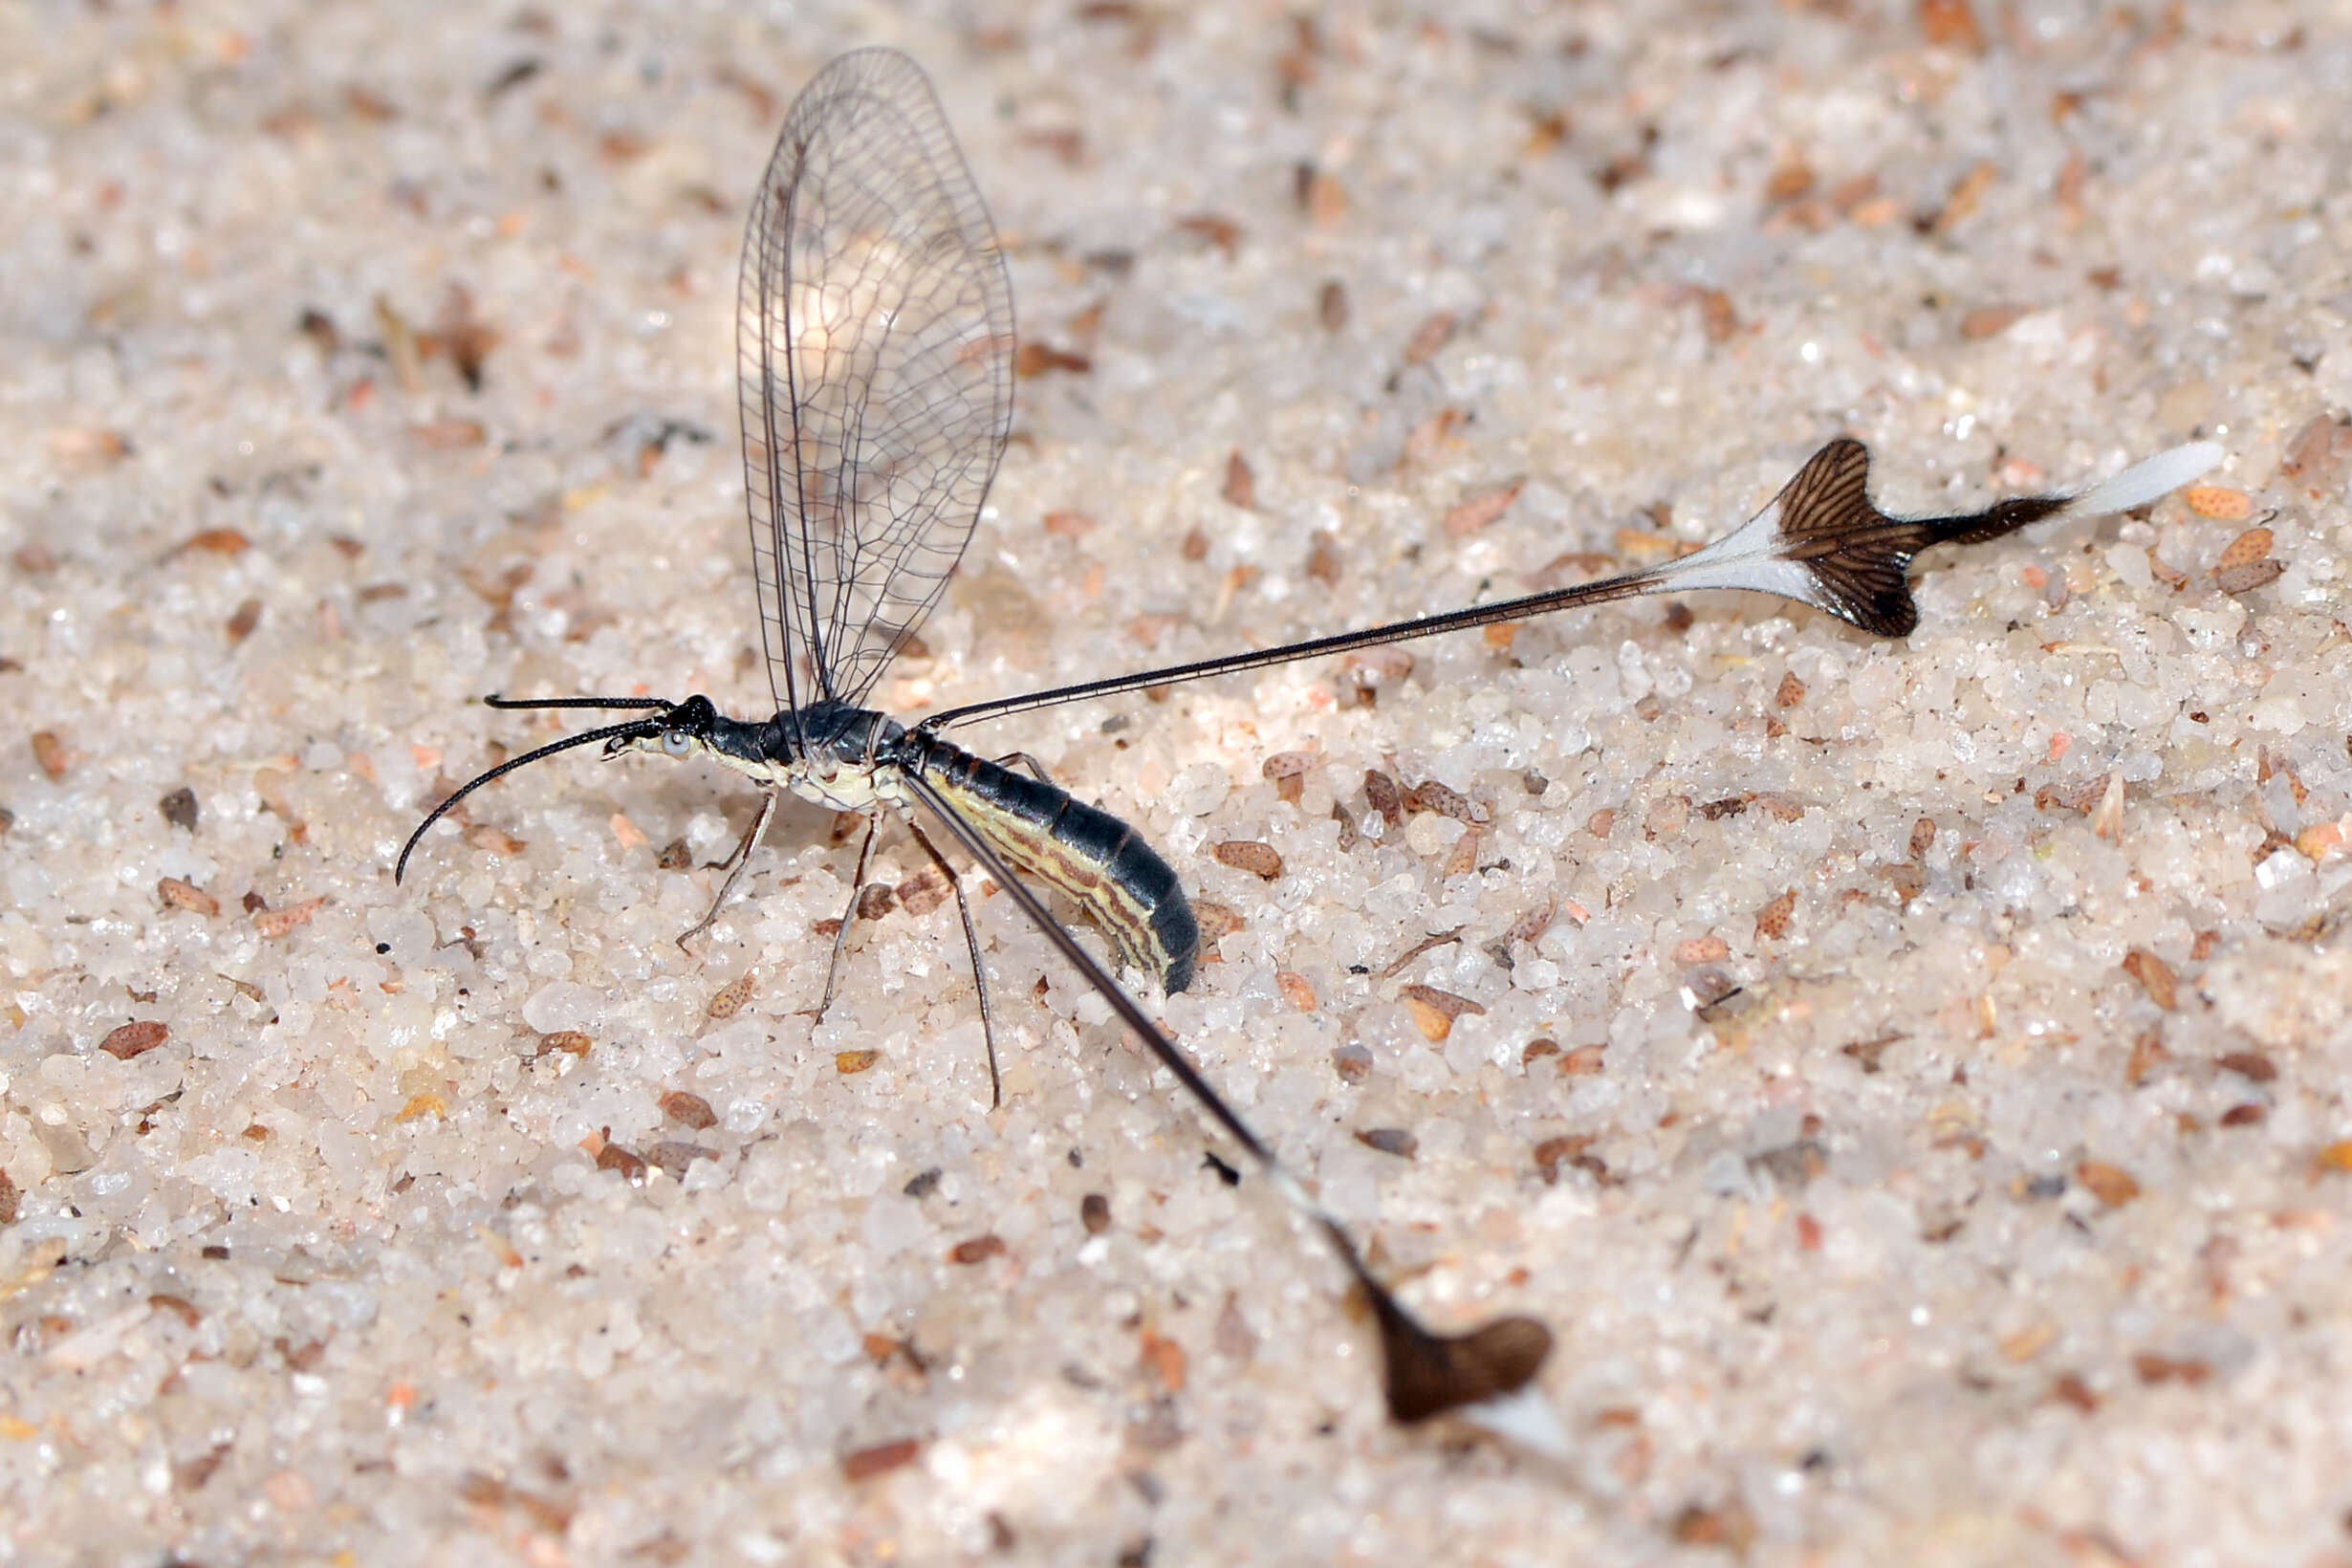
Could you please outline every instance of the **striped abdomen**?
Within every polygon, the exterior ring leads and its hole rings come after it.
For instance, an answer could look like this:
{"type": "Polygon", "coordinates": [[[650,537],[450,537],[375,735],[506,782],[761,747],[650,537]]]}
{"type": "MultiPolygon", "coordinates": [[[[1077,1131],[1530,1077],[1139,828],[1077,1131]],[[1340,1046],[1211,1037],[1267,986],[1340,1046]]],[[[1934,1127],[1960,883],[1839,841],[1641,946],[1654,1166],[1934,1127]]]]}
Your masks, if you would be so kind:
{"type": "Polygon", "coordinates": [[[1014,867],[1076,899],[1115,944],[1123,962],[1154,972],[1169,993],[1186,990],[1193,976],[1199,942],[1198,925],[1173,870],[1133,828],[1104,811],[1077,800],[1058,787],[979,757],[935,738],[927,737],[917,761],[924,777],[1014,867]]]}

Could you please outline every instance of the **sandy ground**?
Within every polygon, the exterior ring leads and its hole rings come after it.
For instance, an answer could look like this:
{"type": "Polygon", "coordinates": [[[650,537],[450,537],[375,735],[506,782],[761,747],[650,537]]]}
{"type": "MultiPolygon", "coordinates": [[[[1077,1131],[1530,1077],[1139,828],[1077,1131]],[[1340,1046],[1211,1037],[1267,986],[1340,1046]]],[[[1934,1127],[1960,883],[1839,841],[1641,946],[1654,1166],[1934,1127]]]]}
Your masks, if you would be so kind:
{"type": "Polygon", "coordinates": [[[0,1559],[11,1562],[1324,1562],[2337,1565],[2352,1562],[2352,687],[2347,685],[2352,13],[2343,4],[1281,7],[1005,4],[647,6],[12,5],[0,10],[0,1559]],[[696,958],[675,947],[754,799],[709,766],[553,760],[487,791],[394,887],[392,856],[441,789],[566,726],[468,704],[484,691],[689,693],[763,708],[733,414],[732,295],[742,211],[792,93],[836,51],[901,45],[930,70],[1008,243],[1028,358],[1011,452],[952,593],[877,695],[897,713],[1438,609],[1655,560],[1748,514],[1830,434],[1870,442],[1883,503],[1916,512],[2081,484],[2194,435],[2229,449],[2210,490],[1923,562],[1920,630],[1900,646],[1764,601],[1704,594],[1006,720],[969,740],[1023,750],[1151,836],[1205,906],[1214,959],[1164,1016],[1435,1323],[1535,1313],[1560,1340],[1542,1382],[1575,1446],[1557,1464],[1454,1431],[1390,1427],[1339,1273],[1257,1195],[1204,1165],[1214,1141],[1001,899],[975,898],[1008,1047],[1007,1104],[991,1113],[961,932],[903,836],[888,839],[833,1013],[811,1019],[856,849],[813,807],[781,814],[750,887],[696,958]]]}

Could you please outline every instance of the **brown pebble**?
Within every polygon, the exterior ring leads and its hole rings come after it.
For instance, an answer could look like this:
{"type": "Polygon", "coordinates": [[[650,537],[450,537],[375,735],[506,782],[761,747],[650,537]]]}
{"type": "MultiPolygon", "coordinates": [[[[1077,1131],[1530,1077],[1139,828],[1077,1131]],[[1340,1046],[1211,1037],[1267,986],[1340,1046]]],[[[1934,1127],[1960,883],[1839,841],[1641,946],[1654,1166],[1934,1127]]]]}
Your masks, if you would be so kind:
{"type": "Polygon", "coordinates": [[[1998,304],[1977,307],[1967,312],[1961,318],[1958,331],[1964,339],[1979,340],[1995,337],[2033,312],[2033,307],[2017,304],[1998,304]]]}
{"type": "Polygon", "coordinates": [[[2132,1356],[2134,1370],[2144,1383],[2153,1385],[2176,1381],[2191,1387],[2201,1384],[2210,1377],[2212,1369],[2210,1363],[2193,1358],[2174,1358],[2143,1351],[2132,1356]]]}
{"type": "Polygon", "coordinates": [[[2213,575],[2215,585],[2223,593],[2233,596],[2249,593],[2267,585],[2284,573],[2284,563],[2275,558],[2265,558],[2241,565],[2220,568],[2213,575]]]}
{"type": "Polygon", "coordinates": [[[683,837],[670,840],[657,855],[657,866],[664,870],[675,871],[687,869],[692,863],[691,850],[683,837]]]}
{"type": "Polygon", "coordinates": [[[2161,1062],[2169,1059],[2170,1054],[2162,1044],[2159,1035],[2153,1032],[2142,1034],[2135,1041],[2127,1058],[2125,1073],[2126,1082],[2134,1088],[2143,1085],[2161,1062]]]}
{"type": "Polygon", "coordinates": [[[1472,874],[1477,868],[1481,835],[1477,829],[1472,828],[1459,835],[1439,873],[1443,880],[1472,874]]]}
{"type": "Polygon", "coordinates": [[[1455,316],[1450,312],[1439,311],[1426,317],[1419,324],[1405,345],[1404,356],[1406,364],[1418,364],[1426,361],[1439,352],[1454,336],[1458,324],[1455,316]]]}
{"type": "Polygon", "coordinates": [[[1266,758],[1261,767],[1261,775],[1275,786],[1278,796],[1287,803],[1296,805],[1302,797],[1304,775],[1321,761],[1318,754],[1311,751],[1294,751],[1274,753],[1266,758]]]}
{"type": "Polygon", "coordinates": [[[1178,218],[1176,228],[1181,231],[1199,237],[1213,246],[1230,259],[1243,237],[1241,226],[1230,219],[1211,213],[1204,213],[1178,218]]]}
{"type": "Polygon", "coordinates": [[[510,859],[528,847],[527,843],[491,823],[477,823],[466,830],[462,838],[469,846],[510,859]]]}
{"type": "Polygon", "coordinates": [[[1307,576],[1327,587],[1336,585],[1341,575],[1341,567],[1336,551],[1334,537],[1327,531],[1318,531],[1310,536],[1309,551],[1305,571],[1307,576]]]}
{"type": "Polygon", "coordinates": [[[1335,278],[1323,283],[1318,295],[1318,315],[1319,322],[1326,331],[1335,333],[1345,327],[1349,316],[1349,304],[1347,293],[1342,283],[1335,278]]]}
{"type": "Polygon", "coordinates": [[[20,1193],[4,1168],[0,1168],[0,1229],[15,1223],[20,1214],[20,1193]]]}
{"type": "Polygon", "coordinates": [[[2228,1053],[2215,1059],[2216,1067],[2238,1075],[2254,1083],[2270,1083],[2276,1079],[2278,1073],[2276,1065],[2267,1054],[2254,1050],[2228,1053]]]}
{"type": "Polygon", "coordinates": [[[1871,1075],[1880,1072],[1884,1052],[1906,1037],[1900,1033],[1888,1032],[1872,1038],[1849,1043],[1840,1048],[1840,1053],[1855,1060],[1864,1075],[1871,1075]]]}
{"type": "Polygon", "coordinates": [[[248,598],[241,601],[225,624],[224,633],[232,644],[240,643],[249,638],[257,628],[263,610],[262,602],[256,598],[248,598]]]}
{"type": "MultiPolygon", "coordinates": [[[[2187,487],[2181,493],[2184,504],[2196,515],[2217,521],[2241,521],[2253,513],[2253,500],[2246,492],[2229,487],[2203,484],[2187,487]]],[[[2231,565],[2260,558],[2268,553],[2271,543],[2270,530],[2255,528],[2239,536],[2226,552],[2220,565],[2231,565]],[[2231,556],[2241,552],[2239,558],[2233,561],[2231,556]]]]}
{"type": "Polygon", "coordinates": [[[257,934],[269,939],[282,938],[300,926],[309,923],[325,904],[323,896],[277,908],[257,910],[250,916],[257,934]]]}
{"type": "Polygon", "coordinates": [[[667,1119],[692,1130],[705,1130],[716,1124],[717,1118],[708,1101],[701,1096],[686,1091],[669,1091],[661,1096],[658,1105],[667,1119]]]}
{"type": "Polygon", "coordinates": [[[1775,939],[1783,937],[1789,928],[1797,898],[1797,890],[1792,887],[1759,910],[1755,918],[1755,932],[1758,937],[1775,939]]]}
{"type": "MultiPolygon", "coordinates": [[[[1953,184],[1943,205],[1929,221],[1930,232],[1949,233],[1981,206],[1984,196],[1999,176],[1999,169],[1990,161],[1979,161],[1953,184]]],[[[1934,5],[1941,9],[1966,10],[1965,0],[1923,0],[1924,4],[1934,5]]]]}
{"type": "Polygon", "coordinates": [[[1008,1250],[1006,1243],[998,1236],[991,1232],[955,1244],[948,1254],[951,1262],[966,1266],[976,1265],[990,1258],[1004,1255],[1008,1250]]]}
{"type": "Polygon", "coordinates": [[[1408,810],[1429,813],[1472,825],[1480,824],[1485,815],[1468,796],[1431,778],[1414,786],[1402,794],[1401,804],[1408,810]]]}
{"type": "Polygon", "coordinates": [[[1228,503],[1240,509],[1254,511],[1257,505],[1254,490],[1254,480],[1251,467],[1239,448],[1235,447],[1229,452],[1221,496],[1228,503]]]}
{"type": "Polygon", "coordinates": [[[195,832],[199,821],[199,802],[190,788],[183,787],[163,795],[159,801],[159,808],[167,822],[185,831],[195,832]]]}
{"type": "Polygon", "coordinates": [[[1522,1050],[1522,1067],[1532,1066],[1538,1059],[1560,1055],[1561,1049],[1557,1040],[1549,1037],[1539,1037],[1529,1042],[1522,1050]]]}
{"type": "Polygon", "coordinates": [[[1318,998],[1313,986],[1304,976],[1290,970],[1278,970],[1275,977],[1277,988],[1286,1004],[1297,1012],[1311,1013],[1317,1010],[1318,998]]]}
{"type": "Polygon", "coordinates": [[[1367,770],[1364,776],[1364,787],[1368,804],[1382,817],[1388,827],[1393,828],[1401,824],[1404,817],[1403,795],[1395,780],[1389,775],[1377,770],[1367,770]]]}
{"type": "Polygon", "coordinates": [[[141,1021],[124,1024],[114,1030],[100,1042],[99,1050],[120,1060],[130,1060],[161,1046],[168,1037],[168,1026],[159,1021],[141,1021]]]}
{"type": "Polygon", "coordinates": [[[1467,497],[1448,511],[1443,520],[1443,529],[1450,538],[1463,538],[1478,532],[1500,517],[1515,500],[1524,486],[1524,479],[1514,479],[1467,497]]]}
{"type": "Polygon", "coordinates": [[[1599,1044],[1586,1044],[1568,1051],[1561,1059],[1560,1072],[1563,1077],[1596,1076],[1602,1071],[1604,1065],[1605,1046],[1599,1044]]]}
{"type": "Polygon", "coordinates": [[[1093,531],[1098,525],[1093,518],[1082,512],[1070,510],[1056,510],[1046,512],[1042,519],[1042,526],[1048,534],[1058,537],[1078,538],[1093,531]]]}
{"type": "Polygon", "coordinates": [[[953,885],[946,874],[934,866],[924,868],[905,879],[895,889],[897,904],[910,915],[923,916],[941,906],[954,894],[953,885]]]}
{"type": "Polygon", "coordinates": [[[2051,1387],[2050,1397],[2057,1402],[2064,1404],[2083,1414],[2092,1414],[2098,1410],[2102,1402],[2079,1374],[2067,1373],[2055,1378],[2051,1387]]]}
{"type": "Polygon", "coordinates": [[[557,1031],[542,1035],[538,1042],[538,1054],[542,1056],[559,1053],[580,1058],[587,1056],[593,1049],[593,1038],[582,1031],[557,1031]]]}
{"type": "Polygon", "coordinates": [[[1938,830],[1932,818],[1922,817],[1916,820],[1911,830],[1908,841],[1909,855],[1914,861],[1923,860],[1932,845],[1938,830]]]}
{"type": "Polygon", "coordinates": [[[717,1161],[719,1152],[707,1146],[686,1142],[665,1140],[656,1143],[643,1152],[647,1164],[662,1170],[674,1180],[684,1180],[695,1160],[717,1161]]]}
{"type": "Polygon", "coordinates": [[[1673,961],[1678,965],[1687,966],[1720,962],[1729,956],[1730,950],[1727,943],[1719,936],[1710,935],[1705,937],[1687,940],[1676,945],[1672,951],[1673,961]]]}
{"type": "Polygon", "coordinates": [[[1014,374],[1021,379],[1034,379],[1056,371],[1081,375],[1092,372],[1091,359],[1086,356],[1056,348],[1043,342],[1033,340],[1020,343],[1014,354],[1014,374]]]}
{"type": "Polygon", "coordinates": [[[1757,1525],[1752,1511],[1736,1497],[1717,1508],[1709,1508],[1694,1504],[1687,1507],[1672,1521],[1671,1534],[1676,1543],[1725,1548],[1736,1558],[1745,1559],[1756,1538],[1757,1525]]]}
{"type": "Polygon", "coordinates": [[[896,903],[895,890],[886,884],[873,882],[859,891],[855,906],[857,919],[869,921],[878,920],[889,912],[896,903]]]}
{"type": "Polygon", "coordinates": [[[1558,903],[1556,897],[1547,897],[1544,903],[1522,911],[1506,930],[1504,940],[1506,944],[1533,943],[1548,931],[1557,916],[1558,903]]]}
{"type": "Polygon", "coordinates": [[[1710,289],[1697,292],[1696,298],[1700,308],[1703,331],[1710,342],[1720,343],[1728,341],[1737,334],[1741,321],[1729,295],[1721,290],[1710,289]]]}
{"type": "Polygon", "coordinates": [[[1460,406],[1447,405],[1424,417],[1407,434],[1401,467],[1407,468],[1433,461],[1450,446],[1459,447],[1462,444],[1454,439],[1454,433],[1468,417],[1460,406]]]}
{"type": "Polygon", "coordinates": [[[1447,1038],[1456,1018],[1465,1014],[1484,1014],[1485,1008],[1471,999],[1425,985],[1413,984],[1403,987],[1400,995],[1418,1029],[1431,1042],[1441,1042],[1447,1038]]]}
{"type": "Polygon", "coordinates": [[[1776,706],[1784,710],[1801,705],[1807,691],[1805,685],[1792,672],[1786,672],[1783,676],[1775,692],[1775,701],[1776,706]]]}
{"type": "Polygon", "coordinates": [[[1778,205],[1793,202],[1812,189],[1817,180],[1816,171],[1800,157],[1791,157],[1775,166],[1768,178],[1764,193],[1768,204],[1778,205]]]}
{"type": "Polygon", "coordinates": [[[1243,929],[1246,924],[1240,914],[1230,906],[1211,900],[1194,899],[1193,913],[1205,946],[1226,936],[1243,929]]]}
{"type": "Polygon", "coordinates": [[[853,1453],[843,1458],[840,1465],[844,1478],[852,1483],[867,1480],[905,1466],[920,1454],[923,1445],[918,1439],[903,1439],[878,1445],[853,1453]]]}
{"type": "Polygon", "coordinates": [[[869,1071],[879,1060],[881,1053],[873,1049],[856,1049],[837,1052],[835,1057],[837,1072],[842,1076],[855,1076],[869,1071]]]}
{"type": "Polygon", "coordinates": [[[217,915],[220,908],[218,899],[184,880],[173,878],[162,878],[157,884],[158,896],[168,905],[196,912],[207,917],[217,915]]]}
{"type": "Polygon", "coordinates": [[[1217,843],[1211,850],[1212,857],[1221,863],[1271,882],[1281,877],[1284,862],[1273,846],[1259,841],[1235,840],[1217,843]]]}
{"type": "Polygon", "coordinates": [[[716,992],[707,1005],[707,1017],[712,1021],[725,1021],[738,1014],[753,994],[756,984],[756,969],[749,969],[716,992]]]}
{"type": "Polygon", "coordinates": [[[1352,1042],[1335,1049],[1332,1055],[1335,1073],[1346,1083],[1359,1083],[1368,1078],[1373,1068],[1373,1061],[1368,1050],[1360,1044],[1352,1042]]]}
{"type": "Polygon", "coordinates": [[[632,1186],[642,1186],[645,1180],[648,1168],[647,1162],[635,1153],[616,1143],[606,1143],[597,1155],[596,1165],[599,1170],[618,1171],[632,1186]]]}
{"type": "Polygon", "coordinates": [[[2136,1198],[2142,1192],[2139,1184],[2126,1172],[2117,1166],[2100,1162],[2086,1160],[2078,1164],[2075,1169],[2076,1179],[2107,1208],[2119,1208],[2136,1198]]]}
{"type": "Polygon", "coordinates": [[[39,730],[31,735],[30,742],[34,761],[51,780],[62,780],[73,760],[69,749],[56,732],[39,730]]]}
{"type": "Polygon", "coordinates": [[[1538,1143],[1533,1152],[1534,1161],[1546,1185],[1557,1185],[1562,1165],[1601,1174],[1605,1169],[1599,1160],[1586,1152],[1596,1141],[1595,1135],[1560,1135],[1538,1143]]]}
{"type": "Polygon", "coordinates": [[[2274,541],[2272,531],[2267,528],[2257,527],[2242,533],[2223,552],[2216,564],[2218,571],[2254,564],[2269,556],[2274,541]]]}
{"type": "Polygon", "coordinates": [[[51,450],[61,460],[91,466],[115,463],[129,455],[132,449],[131,442],[120,431],[98,426],[67,426],[52,430],[50,437],[51,450]]]}
{"type": "Polygon", "coordinates": [[[146,1303],[151,1309],[168,1312],[179,1318],[185,1327],[195,1328],[202,1319],[202,1315],[192,1302],[179,1296],[165,1293],[157,1293],[149,1296],[146,1303]]]}
{"type": "Polygon", "coordinates": [[[1418,1145],[1417,1136],[1408,1130],[1398,1128],[1374,1128],[1356,1131],[1355,1137],[1358,1142],[1380,1152],[1408,1160],[1414,1158],[1418,1145]]]}
{"type": "Polygon", "coordinates": [[[1112,1220],[1109,1201],[1106,1195],[1100,1193],[1087,1193],[1082,1197],[1079,1210],[1081,1225],[1089,1235],[1101,1235],[1111,1228],[1112,1220]]]}
{"type": "Polygon", "coordinates": [[[2219,1125],[2226,1127],[2235,1127],[2261,1124],[2267,1118],[2268,1108],[2260,1103],[2249,1102],[2232,1107],[2219,1118],[2219,1125]]]}
{"type": "Polygon", "coordinates": [[[1180,1342],[1147,1329],[1141,1336],[1141,1362],[1166,1395],[1175,1395],[1183,1390],[1187,1377],[1187,1359],[1180,1342]]]}
{"type": "Polygon", "coordinates": [[[2123,962],[2123,970],[2138,980],[2146,993],[2162,1010],[2173,1011],[2177,1001],[2177,981],[2174,972],[2161,958],[2145,948],[2134,947],[2128,950],[2123,962]]]}
{"type": "Polygon", "coordinates": [[[410,427],[410,437],[423,449],[428,451],[461,450],[483,446],[487,439],[487,428],[480,421],[459,417],[447,417],[417,423],[410,427]]]}
{"type": "Polygon", "coordinates": [[[2352,457],[2352,420],[2342,420],[2324,412],[2312,416],[2288,441],[2277,470],[2283,478],[2311,481],[2310,496],[2317,499],[2326,486],[2333,483],[2341,467],[2352,457]]]}

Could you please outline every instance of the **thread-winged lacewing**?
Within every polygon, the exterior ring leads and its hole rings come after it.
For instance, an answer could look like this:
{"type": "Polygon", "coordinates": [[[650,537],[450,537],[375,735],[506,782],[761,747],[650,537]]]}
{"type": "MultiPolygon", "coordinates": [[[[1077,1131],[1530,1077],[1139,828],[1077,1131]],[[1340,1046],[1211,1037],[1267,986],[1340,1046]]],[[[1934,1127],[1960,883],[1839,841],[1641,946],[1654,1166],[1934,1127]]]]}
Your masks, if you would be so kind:
{"type": "Polygon", "coordinates": [[[1411,1316],[1369,1267],[1352,1240],[1121,983],[1053,916],[1032,881],[1076,901],[1125,962],[1174,993],[1193,979],[1201,932],[1175,872],[1130,826],[1059,789],[1026,756],[988,761],[942,738],[947,728],[1005,714],[1638,596],[1707,588],[1749,589],[1806,603],[1875,635],[1904,637],[1918,622],[1906,577],[1911,556],[1934,544],[1988,540],[2037,520],[2136,509],[2205,471],[2221,454],[2208,443],[2175,448],[2076,495],[2014,497],[1970,515],[1908,519],[1884,515],[1866,498],[1867,451],[1850,438],[1830,442],[1749,522],[1693,555],[1621,577],[1357,632],[961,707],[906,726],[863,705],[874,685],[943,594],[977,522],[1011,430],[1014,340],[1011,283],[990,217],[926,77],[904,54],[872,48],[833,60],[793,104],[749,217],[738,298],[739,397],[754,575],[774,714],[750,722],[723,715],[708,697],[486,697],[490,708],[624,710],[637,715],[534,749],[472,778],[432,810],[400,852],[396,881],[431,826],[474,791],[527,764],[577,747],[708,759],[752,778],[764,795],[708,913],[680,942],[707,928],[734,891],[784,793],[868,818],[819,1011],[832,1000],[845,937],[884,810],[904,822],[954,889],[976,981],[993,1083],[996,1050],[980,946],[959,879],[918,820],[918,808],[953,838],[1333,1249],[1368,1300],[1382,1341],[1387,1408],[1403,1424],[1449,1411],[1545,1450],[1565,1446],[1557,1422],[1532,1386],[1553,1337],[1535,1318],[1507,1316],[1457,1336],[1435,1333],[1411,1316]]]}

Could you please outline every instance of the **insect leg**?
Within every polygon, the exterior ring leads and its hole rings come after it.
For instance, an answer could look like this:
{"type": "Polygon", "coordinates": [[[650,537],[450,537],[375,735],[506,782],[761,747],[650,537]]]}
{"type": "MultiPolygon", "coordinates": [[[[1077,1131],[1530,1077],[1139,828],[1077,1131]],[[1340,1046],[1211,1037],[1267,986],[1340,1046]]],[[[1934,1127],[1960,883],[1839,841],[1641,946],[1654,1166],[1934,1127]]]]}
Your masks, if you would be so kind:
{"type": "Polygon", "coordinates": [[[967,940],[982,1019],[991,1083],[991,1107],[1001,1107],[1002,1098],[992,1014],[985,968],[966,896],[956,872],[910,815],[906,821],[915,838],[947,877],[954,893],[967,940]]]}
{"type": "Polygon", "coordinates": [[[850,926],[857,917],[858,909],[864,887],[872,851],[879,829],[879,816],[868,816],[866,833],[852,880],[849,904],[837,927],[822,997],[814,1016],[820,1022],[836,993],[838,969],[850,926]]]}
{"type": "Polygon", "coordinates": [[[676,939],[681,949],[692,952],[687,943],[709,927],[729,900],[750,862],[752,851],[768,826],[776,809],[779,797],[777,792],[770,791],[764,794],[761,809],[753,825],[725,864],[731,867],[719,891],[703,918],[676,939]]]}
{"type": "Polygon", "coordinates": [[[1017,751],[993,759],[998,766],[1009,767],[1018,766],[1024,768],[1042,783],[1058,788],[1055,781],[1040,763],[1030,753],[1017,751]]]}

